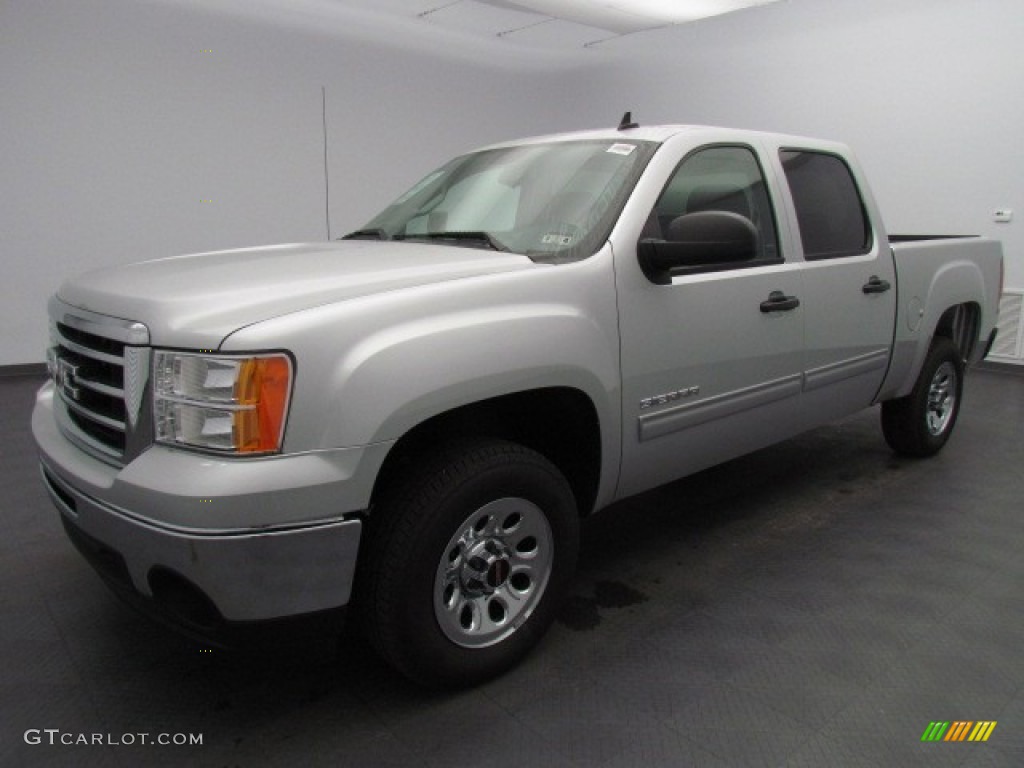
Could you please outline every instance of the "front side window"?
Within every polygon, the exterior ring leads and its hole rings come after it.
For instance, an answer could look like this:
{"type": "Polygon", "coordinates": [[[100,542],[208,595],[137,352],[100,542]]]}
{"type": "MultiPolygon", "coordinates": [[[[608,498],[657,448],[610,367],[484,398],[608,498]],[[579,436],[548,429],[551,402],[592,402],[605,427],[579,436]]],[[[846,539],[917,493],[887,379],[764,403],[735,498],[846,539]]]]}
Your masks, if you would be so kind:
{"type": "Polygon", "coordinates": [[[777,263],[781,261],[776,232],[775,218],[762,171],[754,152],[746,146],[712,146],[695,151],[682,161],[661,194],[644,229],[643,238],[671,243],[680,225],[696,214],[707,212],[721,212],[741,217],[753,225],[756,235],[753,253],[747,259],[718,263],[696,264],[677,271],[706,271],[710,269],[738,268],[777,263]]]}
{"type": "Polygon", "coordinates": [[[423,241],[505,250],[530,256],[539,261],[570,261],[593,255],[607,238],[617,217],[657,144],[641,141],[585,140],[526,145],[487,150],[463,156],[427,176],[366,225],[348,237],[370,237],[379,239],[423,241]]]}
{"type": "Polygon", "coordinates": [[[805,258],[811,260],[861,255],[870,251],[871,233],[861,196],[848,166],[839,156],[819,152],[796,150],[784,150],[779,154],[795,207],[805,258]]]}

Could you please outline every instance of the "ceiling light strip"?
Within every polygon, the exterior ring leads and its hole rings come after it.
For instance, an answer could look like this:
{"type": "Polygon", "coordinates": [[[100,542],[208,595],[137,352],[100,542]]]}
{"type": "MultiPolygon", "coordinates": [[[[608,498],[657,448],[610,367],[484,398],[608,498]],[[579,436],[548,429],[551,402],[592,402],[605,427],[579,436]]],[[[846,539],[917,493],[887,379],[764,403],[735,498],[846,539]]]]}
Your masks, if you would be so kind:
{"type": "Polygon", "coordinates": [[[552,22],[558,20],[554,17],[550,17],[518,27],[498,32],[496,36],[500,38],[528,29],[552,22]]]}
{"type": "Polygon", "coordinates": [[[418,13],[416,17],[423,18],[445,9],[464,2],[464,0],[452,0],[452,1],[430,9],[418,13]]]}
{"type": "Polygon", "coordinates": [[[584,43],[582,47],[587,48],[594,47],[610,41],[629,36],[642,32],[648,32],[656,30],[668,28],[677,25],[674,23],[667,23],[621,33],[616,34],[606,37],[584,43]]]}

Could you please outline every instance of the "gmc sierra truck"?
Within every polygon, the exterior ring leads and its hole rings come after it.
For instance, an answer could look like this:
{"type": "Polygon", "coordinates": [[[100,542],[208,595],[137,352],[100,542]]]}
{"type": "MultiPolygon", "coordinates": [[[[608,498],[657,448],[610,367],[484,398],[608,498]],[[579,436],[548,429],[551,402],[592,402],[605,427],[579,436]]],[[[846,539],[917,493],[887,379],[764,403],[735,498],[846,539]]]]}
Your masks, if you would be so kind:
{"type": "Polygon", "coordinates": [[[695,126],[638,127],[627,118],[618,128],[502,143],[456,158],[423,179],[362,228],[335,242],[274,246],[179,256],[96,271],[64,282],[50,302],[49,381],[39,391],[32,421],[46,487],[73,542],[117,592],[189,631],[208,637],[238,626],[353,607],[377,652],[406,675],[428,685],[468,685],[494,677],[522,658],[550,624],[575,570],[580,519],[614,502],[880,403],[883,436],[898,453],[927,457],[944,447],[956,424],[965,366],[982,359],[992,342],[1002,275],[1001,245],[979,237],[888,237],[864,176],[846,146],[799,137],[695,126]]]}

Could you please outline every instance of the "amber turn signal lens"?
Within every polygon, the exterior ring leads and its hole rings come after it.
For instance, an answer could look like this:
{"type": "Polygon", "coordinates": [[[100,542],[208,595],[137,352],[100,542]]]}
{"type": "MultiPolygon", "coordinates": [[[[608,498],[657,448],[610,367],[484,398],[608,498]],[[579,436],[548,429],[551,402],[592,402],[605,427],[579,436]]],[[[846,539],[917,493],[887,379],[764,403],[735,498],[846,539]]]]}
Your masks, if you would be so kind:
{"type": "Polygon", "coordinates": [[[248,358],[241,366],[236,387],[238,404],[254,406],[253,410],[244,410],[235,412],[236,450],[243,453],[278,451],[283,433],[283,424],[290,388],[290,363],[285,357],[248,358]]]}

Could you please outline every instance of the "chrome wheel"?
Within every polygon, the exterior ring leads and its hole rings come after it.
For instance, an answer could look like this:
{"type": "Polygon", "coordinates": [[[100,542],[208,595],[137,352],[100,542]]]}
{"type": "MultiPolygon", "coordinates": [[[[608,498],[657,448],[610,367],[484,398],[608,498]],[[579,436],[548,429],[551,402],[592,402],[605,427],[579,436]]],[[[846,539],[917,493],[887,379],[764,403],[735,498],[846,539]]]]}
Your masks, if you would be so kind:
{"type": "Polygon", "coordinates": [[[538,506],[523,498],[503,498],[484,505],[466,518],[448,542],[437,566],[434,587],[434,613],[440,628],[449,640],[462,647],[479,648],[498,643],[510,635],[527,620],[539,602],[547,586],[553,563],[554,538],[547,518],[538,506]]]}
{"type": "Polygon", "coordinates": [[[934,436],[942,434],[949,425],[955,411],[957,392],[957,371],[951,362],[945,362],[936,370],[929,387],[927,403],[926,419],[928,432],[934,436]]]}

